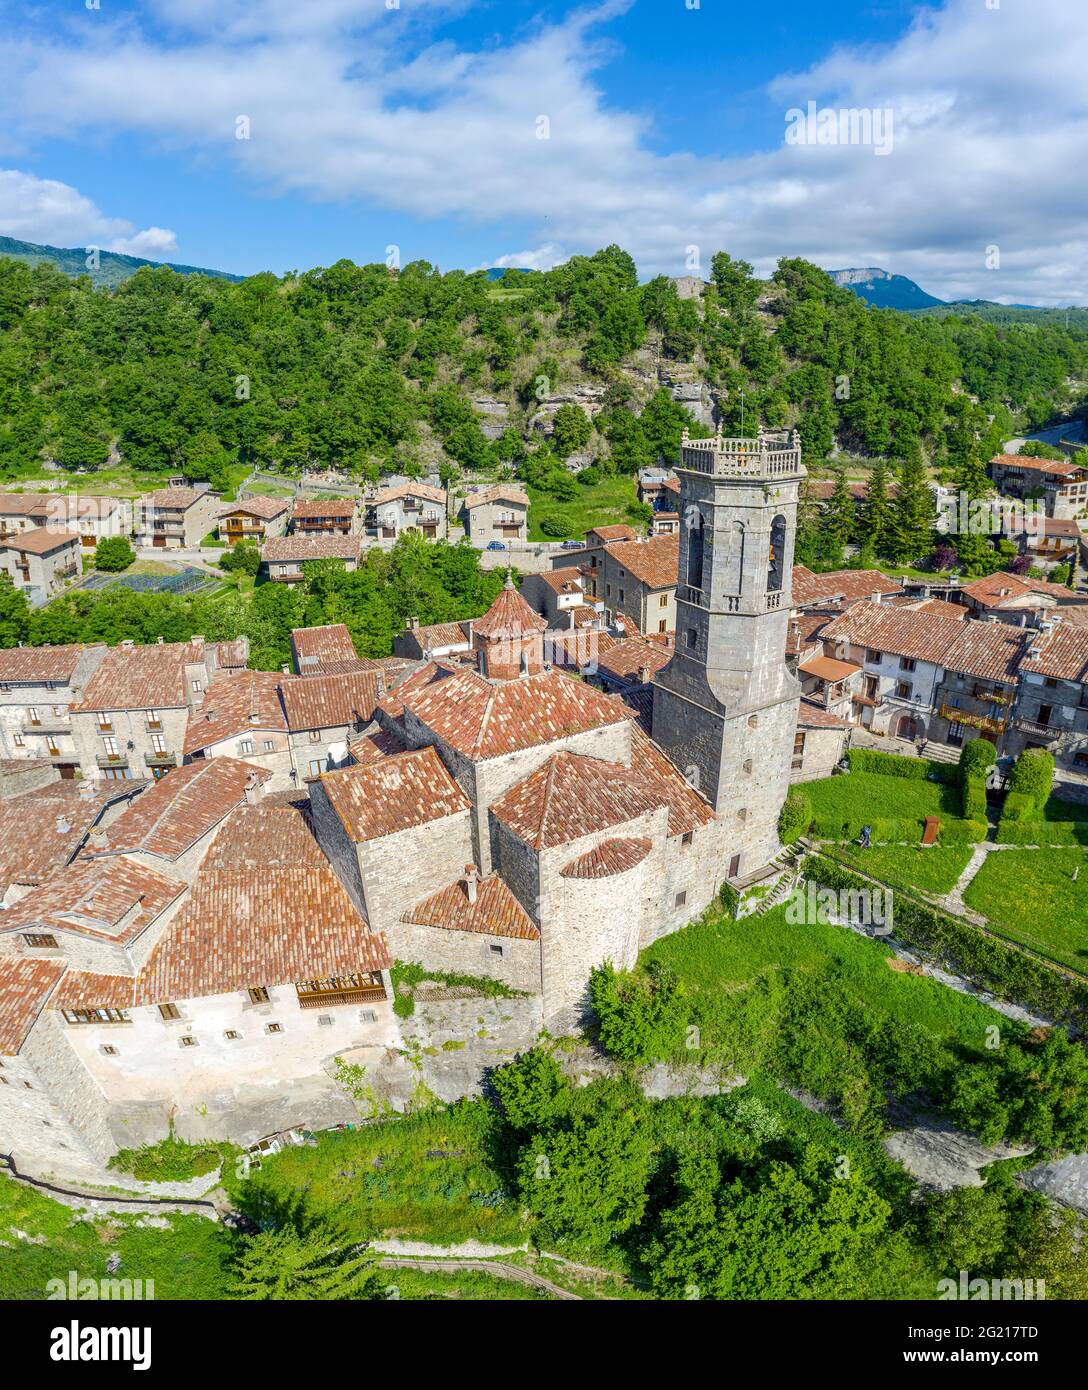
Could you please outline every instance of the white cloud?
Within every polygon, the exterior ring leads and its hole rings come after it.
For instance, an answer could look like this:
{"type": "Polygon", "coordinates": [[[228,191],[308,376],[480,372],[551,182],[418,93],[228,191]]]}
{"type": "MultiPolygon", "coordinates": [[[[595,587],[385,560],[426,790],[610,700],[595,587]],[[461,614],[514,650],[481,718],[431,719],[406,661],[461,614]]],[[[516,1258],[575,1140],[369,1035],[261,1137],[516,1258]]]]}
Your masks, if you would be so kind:
{"type": "Polygon", "coordinates": [[[1082,75],[1088,66],[1088,5],[1048,0],[989,9],[981,0],[947,0],[942,9],[923,9],[899,41],[876,49],[838,49],[806,73],[781,75],[767,91],[782,108],[782,142],[754,156],[730,159],[653,152],[647,118],[603,101],[593,73],[615,50],[600,47],[602,32],[623,41],[621,18],[632,0],[615,0],[549,25],[541,22],[474,50],[434,40],[442,19],[471,0],[406,0],[393,12],[380,0],[279,0],[223,6],[210,0],[153,0],[162,30],[143,29],[136,19],[75,27],[50,40],[35,29],[0,40],[0,61],[8,74],[0,99],[0,123],[12,140],[118,132],[152,137],[168,149],[227,166],[264,189],[329,201],[357,200],[421,217],[524,224],[535,244],[587,251],[616,240],[633,252],[644,273],[682,273],[693,245],[706,273],[713,250],[725,248],[769,270],[780,255],[803,255],[830,267],[877,264],[915,278],[934,293],[1059,303],[1084,297],[1083,270],[1088,254],[1088,192],[1078,170],[1088,134],[1082,75]],[[892,108],[895,147],[882,159],[869,147],[786,145],[786,112],[811,100],[822,106],[892,108]],[[1001,270],[986,270],[987,247],[1000,247],[1001,270]],[[236,120],[249,117],[250,139],[235,140],[236,120]]]}
{"type": "Polygon", "coordinates": [[[0,233],[14,238],[63,248],[92,246],[154,259],[177,252],[176,235],[167,229],[152,227],[137,232],[127,219],[106,217],[92,201],[70,185],[55,180],[39,178],[22,170],[0,170],[0,233]]]}
{"type": "Polygon", "coordinates": [[[532,249],[503,255],[482,264],[478,269],[499,268],[510,268],[540,270],[548,270],[569,258],[558,246],[551,242],[532,249]]]}

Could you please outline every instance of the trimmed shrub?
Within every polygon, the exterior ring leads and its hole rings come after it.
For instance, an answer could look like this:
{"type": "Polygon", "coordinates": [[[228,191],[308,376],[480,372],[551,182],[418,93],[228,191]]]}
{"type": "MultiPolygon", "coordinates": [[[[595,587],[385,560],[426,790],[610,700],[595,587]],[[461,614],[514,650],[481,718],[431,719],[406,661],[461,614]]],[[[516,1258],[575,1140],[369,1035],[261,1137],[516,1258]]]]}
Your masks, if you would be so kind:
{"type": "Polygon", "coordinates": [[[544,535],[557,538],[567,536],[569,532],[569,526],[567,520],[560,513],[547,513],[540,519],[539,528],[544,535]]]}
{"type": "Polygon", "coordinates": [[[914,758],[884,753],[874,749],[848,749],[846,756],[851,772],[870,773],[888,776],[896,776],[914,780],[931,780],[950,782],[958,780],[958,770],[957,766],[919,758],[914,758]]]}
{"type": "Polygon", "coordinates": [[[1050,846],[1077,846],[1088,844],[1088,821],[1047,821],[1040,819],[1021,820],[1003,817],[998,826],[994,841],[1001,844],[1050,846]]]}
{"type": "Polygon", "coordinates": [[[1049,798],[1054,775],[1054,757],[1044,749],[1027,749],[1019,755],[1010,775],[1008,789],[1010,794],[1022,793],[1032,798],[1037,809],[1041,809],[1049,798]]]}
{"type": "Polygon", "coordinates": [[[961,749],[958,766],[962,780],[965,784],[976,777],[984,779],[989,770],[996,762],[996,746],[986,738],[977,738],[965,743],[961,749]]]}
{"type": "MultiPolygon", "coordinates": [[[[971,978],[996,997],[1070,1023],[1082,1031],[1088,1026],[1088,986],[1022,951],[917,900],[897,889],[895,893],[893,935],[897,940],[925,951],[937,964],[971,978]]],[[[809,854],[801,867],[804,876],[819,885],[837,889],[865,889],[867,880],[822,855],[809,854]]]]}
{"type": "Polygon", "coordinates": [[[95,555],[95,565],[97,569],[106,572],[119,572],[129,567],[136,560],[136,554],[128,540],[122,536],[100,538],[96,546],[95,555]]]}
{"type": "Polygon", "coordinates": [[[966,819],[986,821],[987,817],[987,802],[985,777],[969,776],[964,779],[963,792],[963,814],[966,819]]]}
{"type": "MultiPolygon", "coordinates": [[[[963,819],[941,820],[938,836],[939,843],[943,845],[968,844],[977,844],[985,840],[988,834],[989,826],[987,820],[970,817],[963,819]]],[[[983,817],[985,814],[985,806],[983,806],[983,817]]]]}
{"type": "Polygon", "coordinates": [[[1037,807],[1033,797],[1026,792],[1008,792],[1002,810],[1002,821],[1027,821],[1035,818],[1037,807]]]}
{"type": "Polygon", "coordinates": [[[781,841],[786,845],[793,844],[809,827],[812,821],[812,806],[807,796],[798,788],[793,788],[788,793],[779,816],[778,831],[781,841]]]}

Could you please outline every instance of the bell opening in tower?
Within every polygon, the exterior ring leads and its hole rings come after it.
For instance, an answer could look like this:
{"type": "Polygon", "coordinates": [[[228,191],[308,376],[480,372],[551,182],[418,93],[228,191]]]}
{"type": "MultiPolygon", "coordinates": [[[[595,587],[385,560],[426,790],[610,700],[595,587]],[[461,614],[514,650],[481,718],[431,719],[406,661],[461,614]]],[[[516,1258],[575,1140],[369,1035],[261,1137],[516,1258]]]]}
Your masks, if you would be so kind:
{"type": "Polygon", "coordinates": [[[689,587],[698,590],[702,590],[703,570],[703,544],[704,538],[703,518],[701,510],[697,507],[687,508],[686,581],[689,587]]]}
{"type": "Polygon", "coordinates": [[[771,522],[767,592],[774,593],[782,590],[784,574],[784,558],[787,523],[785,516],[779,513],[771,522]]]}

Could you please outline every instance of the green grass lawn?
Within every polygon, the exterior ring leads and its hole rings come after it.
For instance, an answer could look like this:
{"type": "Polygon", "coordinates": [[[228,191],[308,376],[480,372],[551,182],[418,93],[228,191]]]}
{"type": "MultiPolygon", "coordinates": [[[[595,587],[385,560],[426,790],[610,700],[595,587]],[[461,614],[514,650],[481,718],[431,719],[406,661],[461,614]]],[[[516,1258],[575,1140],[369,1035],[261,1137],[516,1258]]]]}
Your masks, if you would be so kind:
{"type": "Polygon", "coordinates": [[[693,1001],[705,1044],[725,1043],[741,1068],[759,1064],[759,1030],[775,1027],[773,998],[769,993],[758,1018],[741,1019],[745,997],[760,982],[771,984],[785,970],[802,970],[832,982],[844,996],[882,1015],[916,1023],[937,1039],[974,1049],[984,1047],[986,1027],[1001,1020],[992,1009],[927,977],[902,973],[888,967],[893,954],[887,946],[834,925],[788,923],[785,907],[777,907],[763,917],[734,922],[718,912],[653,944],[640,958],[640,967],[657,959],[676,970],[693,1001]]]}
{"type": "Polygon", "coordinates": [[[852,845],[842,845],[836,856],[867,874],[895,887],[922,889],[937,895],[945,894],[953,888],[969,862],[973,849],[970,845],[946,847],[878,846],[863,851],[852,845]]]}
{"type": "Polygon", "coordinates": [[[286,1149],[265,1162],[247,1182],[256,1186],[252,1195],[239,1189],[237,1198],[243,1205],[254,1199],[291,1203],[305,1192],[306,1213],[312,1217],[335,1217],[361,1236],[377,1231],[383,1235],[446,1244],[472,1239],[497,1244],[520,1244],[525,1238],[518,1205],[507,1198],[489,1150],[497,1125],[497,1114],[482,1102],[416,1114],[364,1126],[356,1130],[321,1134],[317,1145],[286,1149]]]}
{"type": "MultiPolygon", "coordinates": [[[[521,1284],[515,1280],[476,1271],[451,1271],[438,1268],[434,1270],[405,1267],[379,1269],[378,1274],[390,1296],[401,1300],[524,1301],[559,1301],[546,1291],[521,1284]]],[[[542,1277],[552,1278],[550,1271],[541,1269],[542,1277]]]]}
{"type": "Polygon", "coordinates": [[[110,1255],[120,1255],[121,1263],[115,1278],[153,1280],[156,1299],[218,1299],[225,1295],[227,1280],[222,1266],[226,1237],[221,1225],[199,1216],[169,1215],[170,1230],[138,1225],[134,1216],[77,1220],[75,1211],[22,1184],[0,1174],[0,1300],[45,1299],[47,1282],[55,1277],[67,1281],[69,1270],[75,1270],[79,1278],[110,1278],[106,1265],[110,1255]]]}
{"type": "Polygon", "coordinates": [[[1083,849],[1009,849],[990,853],[964,895],[967,904],[988,918],[993,928],[1014,940],[1027,945],[1076,970],[1088,973],[1088,854],[1083,849]]]}
{"type": "Polygon", "coordinates": [[[868,773],[854,772],[804,784],[802,789],[810,801],[816,815],[837,817],[847,821],[862,818],[921,818],[932,815],[961,818],[962,804],[959,788],[950,784],[868,773]]]}
{"type": "Polygon", "coordinates": [[[626,511],[628,504],[637,501],[634,479],[628,475],[604,476],[599,483],[587,486],[578,484],[578,496],[571,502],[560,502],[532,487],[527,488],[531,503],[528,518],[528,539],[533,540],[561,539],[566,538],[581,539],[590,527],[609,524],[634,524],[637,531],[642,529],[637,523],[631,523],[626,511]],[[563,537],[547,537],[539,528],[540,517],[553,514],[562,517],[567,528],[563,537]]]}

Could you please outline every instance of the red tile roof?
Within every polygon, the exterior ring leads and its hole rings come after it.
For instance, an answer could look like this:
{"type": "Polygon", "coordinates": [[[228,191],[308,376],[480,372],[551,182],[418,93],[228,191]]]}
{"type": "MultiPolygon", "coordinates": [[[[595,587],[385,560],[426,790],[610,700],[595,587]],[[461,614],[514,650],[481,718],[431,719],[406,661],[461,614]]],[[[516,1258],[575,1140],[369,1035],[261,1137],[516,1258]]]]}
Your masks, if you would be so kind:
{"type": "Polygon", "coordinates": [[[830,641],[846,640],[855,645],[927,662],[946,669],[995,680],[1014,681],[1024,645],[1023,630],[998,623],[956,620],[941,613],[860,601],[825,626],[822,637],[830,641]]]}
{"type": "Polygon", "coordinates": [[[646,734],[641,726],[636,724],[632,728],[632,748],[631,771],[653,794],[669,807],[668,834],[672,836],[691,832],[714,822],[714,813],[709,804],[682,775],[669,758],[646,734]]]}
{"type": "Polygon", "coordinates": [[[474,634],[496,641],[517,639],[546,630],[547,621],[535,612],[514,587],[509,576],[505,585],[484,615],[473,622],[472,630],[474,634]]]}
{"type": "Polygon", "coordinates": [[[406,635],[415,639],[421,652],[442,651],[452,648],[467,648],[471,645],[470,632],[470,621],[430,624],[406,630],[406,635]]]}
{"type": "Polygon", "coordinates": [[[322,499],[299,499],[295,501],[292,515],[294,519],[305,518],[352,517],[360,504],[355,500],[350,498],[322,499]]]}
{"type": "Polygon", "coordinates": [[[24,647],[0,649],[0,683],[42,683],[47,682],[68,683],[73,675],[84,652],[91,649],[82,644],[60,646],[24,647]]]}
{"type": "Polygon", "coordinates": [[[152,868],[123,859],[78,860],[0,916],[0,931],[61,930],[128,944],[186,891],[185,883],[152,868]]]}
{"type": "Polygon", "coordinates": [[[189,694],[186,676],[186,664],[201,664],[207,659],[204,644],[192,641],[187,643],[160,643],[138,646],[117,646],[108,651],[85,688],[83,701],[72,706],[73,712],[91,712],[130,709],[143,710],[187,707],[189,694]]]}
{"type": "Polygon", "coordinates": [[[651,677],[669,663],[673,654],[672,650],[639,637],[611,643],[598,656],[597,661],[599,674],[624,684],[640,683],[640,670],[647,667],[651,677]]]}
{"type": "Polygon", "coordinates": [[[402,915],[403,922],[438,928],[528,940],[539,940],[539,930],[503,880],[494,873],[478,880],[475,903],[470,902],[464,879],[459,879],[417,904],[402,915]]]}
{"type": "Polygon", "coordinates": [[[679,537],[674,535],[661,535],[643,539],[621,541],[608,545],[608,554],[626,568],[627,572],[651,589],[675,586],[678,578],[679,554],[679,537]]]}
{"type": "Polygon", "coordinates": [[[291,644],[295,657],[296,667],[300,669],[320,663],[358,659],[349,630],[344,623],[297,629],[291,631],[291,644]]]}
{"type": "Polygon", "coordinates": [[[263,783],[270,775],[267,771],[230,757],[219,757],[209,760],[199,760],[175,769],[153,784],[107,828],[106,837],[109,853],[146,852],[172,861],[186,851],[245,799],[245,789],[252,776],[263,783]]]}
{"type": "Polygon", "coordinates": [[[325,559],[358,560],[361,546],[358,536],[295,534],[297,535],[271,537],[261,546],[261,559],[263,563],[278,562],[292,562],[303,563],[307,561],[325,559]]]}
{"type": "Polygon", "coordinates": [[[350,674],[284,678],[281,685],[281,693],[289,730],[294,731],[328,728],[344,725],[354,727],[372,720],[379,696],[379,680],[377,672],[368,670],[350,674]]]}
{"type": "Polygon", "coordinates": [[[638,539],[638,532],[632,527],[625,524],[611,524],[591,527],[587,529],[587,537],[591,534],[606,544],[612,542],[634,540],[638,539]]]}
{"type": "Polygon", "coordinates": [[[833,714],[823,707],[806,698],[801,698],[798,716],[798,727],[844,729],[849,727],[849,722],[833,714]]]}
{"type": "Polygon", "coordinates": [[[644,838],[614,838],[603,842],[593,849],[577,857],[562,868],[560,872],[562,877],[580,879],[600,879],[624,873],[635,867],[644,860],[652,848],[652,841],[644,838]]]}
{"type": "Polygon", "coordinates": [[[824,604],[841,600],[851,602],[869,598],[878,593],[901,593],[903,588],[899,581],[878,571],[864,570],[843,570],[816,574],[802,565],[795,565],[792,574],[792,595],[794,606],[807,607],[817,603],[824,604]]]}
{"type": "Polygon", "coordinates": [[[320,783],[351,840],[365,842],[469,810],[469,802],[458,785],[449,774],[436,751],[430,747],[407,751],[370,763],[321,774],[320,783]]]}
{"type": "Polygon", "coordinates": [[[145,495],[139,500],[145,508],[164,509],[178,509],[185,510],[200,500],[215,500],[216,494],[211,491],[178,486],[161,489],[145,495]]]}
{"type": "Polygon", "coordinates": [[[377,728],[368,732],[361,738],[349,744],[349,751],[357,763],[362,764],[369,763],[404,751],[404,743],[398,735],[389,730],[377,728]]]}
{"type": "Polygon", "coordinates": [[[616,723],[630,717],[624,707],[584,683],[553,670],[517,679],[493,684],[473,671],[463,671],[403,696],[404,708],[421,721],[433,734],[467,757],[481,761],[616,723]]]}
{"type": "Polygon", "coordinates": [[[811,676],[819,680],[834,682],[845,679],[859,672],[862,668],[854,662],[843,661],[820,655],[800,664],[799,671],[807,676],[811,676]]]}
{"type": "Polygon", "coordinates": [[[1020,468],[1053,476],[1058,481],[1067,480],[1084,471],[1084,466],[1070,461],[1059,461],[1018,454],[1000,454],[991,459],[991,466],[996,464],[1008,468],[1020,468]]]}
{"type": "Polygon", "coordinates": [[[529,506],[529,497],[523,492],[516,488],[505,485],[499,485],[466,495],[463,506],[469,510],[484,503],[499,502],[503,501],[517,505],[529,506]]]}
{"type": "Polygon", "coordinates": [[[558,593],[582,592],[583,588],[583,577],[581,571],[576,567],[569,566],[541,572],[538,578],[558,593]]]}
{"type": "Polygon", "coordinates": [[[280,677],[271,673],[245,670],[218,673],[210,680],[201,710],[190,718],[185,735],[184,751],[187,755],[212,746],[224,740],[254,732],[287,731],[287,721],[280,699],[280,677]]]}
{"type": "Polygon", "coordinates": [[[66,970],[66,962],[57,960],[29,959],[12,956],[0,956],[0,1053],[9,1056],[17,1054],[51,993],[66,970]]]}
{"type": "Polygon", "coordinates": [[[101,814],[106,804],[106,797],[97,792],[90,796],[81,795],[76,782],[59,780],[0,803],[0,899],[12,884],[34,885],[43,883],[70,861],[77,852],[87,832],[101,814]]]}
{"type": "Polygon", "coordinates": [[[228,816],[211,845],[200,872],[222,869],[281,867],[324,867],[328,862],[311,829],[308,813],[294,806],[262,803],[255,805],[241,805],[228,816]]]}
{"type": "Polygon", "coordinates": [[[561,845],[638,818],[661,807],[664,801],[643,780],[623,765],[573,753],[559,751],[490,806],[493,815],[525,843],[536,850],[561,845]]]}
{"type": "Polygon", "coordinates": [[[458,668],[432,661],[418,667],[386,693],[381,699],[381,709],[389,718],[398,719],[403,715],[404,701],[409,695],[456,674],[458,668]]]}
{"type": "MultiPolygon", "coordinates": [[[[1048,596],[1060,603],[1074,603],[1078,597],[1067,586],[1005,572],[997,572],[962,587],[961,592],[986,607],[1005,607],[1026,599],[1033,594],[1048,596]]],[[[1018,606],[1031,606],[1021,602],[1018,606]]]]}
{"type": "Polygon", "coordinates": [[[12,535],[0,541],[0,550],[6,549],[43,556],[67,545],[81,544],[79,533],[51,526],[42,526],[16,535],[12,535]]]}
{"type": "Polygon", "coordinates": [[[283,514],[288,510],[290,503],[289,499],[263,495],[256,495],[225,504],[218,513],[220,517],[238,514],[252,515],[265,520],[271,520],[283,514]]]}
{"type": "Polygon", "coordinates": [[[378,506],[391,502],[403,497],[418,497],[432,502],[444,504],[447,499],[447,493],[442,488],[416,482],[412,482],[387,488],[375,494],[369,501],[369,505],[378,506]]]}
{"type": "Polygon", "coordinates": [[[393,962],[384,934],[370,931],[331,867],[267,867],[260,869],[224,869],[200,875],[179,914],[152,953],[137,982],[137,1002],[154,1003],[196,998],[260,986],[267,987],[387,969],[393,962]]]}
{"type": "Polygon", "coordinates": [[[1028,633],[1028,649],[1038,654],[1026,655],[1021,664],[1021,670],[1046,677],[1088,684],[1088,629],[1079,626],[1069,627],[1063,622],[1048,634],[1032,631],[1028,633]]]}

